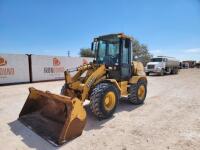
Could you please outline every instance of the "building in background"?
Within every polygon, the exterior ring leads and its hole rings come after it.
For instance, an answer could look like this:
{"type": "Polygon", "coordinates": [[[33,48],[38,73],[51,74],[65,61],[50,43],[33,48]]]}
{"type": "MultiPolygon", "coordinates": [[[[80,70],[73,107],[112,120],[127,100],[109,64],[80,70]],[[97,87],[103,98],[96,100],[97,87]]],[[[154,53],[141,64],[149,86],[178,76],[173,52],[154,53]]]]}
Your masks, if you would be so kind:
{"type": "Polygon", "coordinates": [[[183,61],[182,64],[187,64],[188,63],[189,64],[189,68],[194,68],[196,63],[196,61],[192,60],[185,60],[187,61],[183,61]]]}
{"type": "Polygon", "coordinates": [[[197,62],[195,66],[196,68],[200,68],[200,61],[198,62],[197,62]]]}

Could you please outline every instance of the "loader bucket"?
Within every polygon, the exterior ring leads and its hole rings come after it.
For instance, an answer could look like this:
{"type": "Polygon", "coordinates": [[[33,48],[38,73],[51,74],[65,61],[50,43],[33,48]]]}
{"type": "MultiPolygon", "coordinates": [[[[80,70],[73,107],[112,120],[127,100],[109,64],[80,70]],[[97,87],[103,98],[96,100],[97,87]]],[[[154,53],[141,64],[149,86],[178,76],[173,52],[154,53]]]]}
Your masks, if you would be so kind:
{"type": "Polygon", "coordinates": [[[34,88],[29,88],[30,93],[19,115],[19,121],[35,132],[42,137],[51,143],[55,145],[60,145],[76,137],[81,135],[83,130],[86,123],[86,112],[83,106],[81,101],[77,98],[72,98],[65,96],[53,94],[49,92],[45,92],[38,90],[34,88]]]}

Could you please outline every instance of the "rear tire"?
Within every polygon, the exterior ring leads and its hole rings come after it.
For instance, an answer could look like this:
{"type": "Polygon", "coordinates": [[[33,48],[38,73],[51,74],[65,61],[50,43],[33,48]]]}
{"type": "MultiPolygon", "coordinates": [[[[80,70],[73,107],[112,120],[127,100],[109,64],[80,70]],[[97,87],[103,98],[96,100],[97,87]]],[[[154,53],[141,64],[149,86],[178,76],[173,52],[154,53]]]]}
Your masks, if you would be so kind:
{"type": "Polygon", "coordinates": [[[150,73],[148,72],[146,72],[146,74],[148,77],[150,73]]]}
{"type": "Polygon", "coordinates": [[[143,104],[146,97],[147,91],[147,82],[144,80],[139,80],[137,84],[131,84],[129,88],[129,92],[130,94],[128,95],[128,99],[131,103],[136,105],[143,104]],[[142,96],[141,96],[139,91],[142,86],[143,91],[144,89],[142,96]]]}
{"type": "MultiPolygon", "coordinates": [[[[117,105],[119,101],[119,92],[118,90],[113,84],[109,83],[101,83],[97,85],[96,86],[92,91],[90,97],[90,108],[94,115],[99,119],[105,119],[111,117],[115,111],[117,105]],[[109,99],[111,99],[110,102],[111,102],[110,106],[106,104],[107,96],[109,94],[114,98],[115,96],[115,100],[112,100],[112,98],[109,99]]],[[[109,102],[108,103],[109,105],[109,102]]]]}
{"type": "Polygon", "coordinates": [[[179,69],[177,68],[173,68],[171,75],[172,74],[178,74],[179,69]]]}
{"type": "Polygon", "coordinates": [[[176,69],[174,67],[171,71],[171,74],[176,74],[176,69]]]}
{"type": "Polygon", "coordinates": [[[180,69],[176,68],[175,74],[178,74],[179,70],[180,69]]]}

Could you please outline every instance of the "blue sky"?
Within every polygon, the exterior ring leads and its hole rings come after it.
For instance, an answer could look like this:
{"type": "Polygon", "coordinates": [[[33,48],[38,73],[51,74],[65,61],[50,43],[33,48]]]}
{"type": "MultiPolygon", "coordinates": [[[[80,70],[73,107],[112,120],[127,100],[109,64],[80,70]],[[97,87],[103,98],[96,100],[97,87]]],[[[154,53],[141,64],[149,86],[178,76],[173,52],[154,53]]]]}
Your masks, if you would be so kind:
{"type": "Polygon", "coordinates": [[[123,32],[136,38],[142,43],[146,44],[154,55],[164,55],[177,57],[179,59],[193,59],[200,60],[200,0],[0,0],[0,53],[29,53],[47,55],[67,55],[67,51],[70,50],[72,56],[78,56],[80,48],[89,48],[93,37],[104,34],[119,32],[123,32]]]}

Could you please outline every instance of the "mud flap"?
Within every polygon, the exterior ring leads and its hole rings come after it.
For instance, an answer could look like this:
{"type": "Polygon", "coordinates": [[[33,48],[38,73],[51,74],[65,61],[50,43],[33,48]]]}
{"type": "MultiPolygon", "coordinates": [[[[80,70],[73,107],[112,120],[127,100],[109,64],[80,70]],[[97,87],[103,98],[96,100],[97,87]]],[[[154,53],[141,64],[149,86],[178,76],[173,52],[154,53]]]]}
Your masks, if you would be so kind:
{"type": "Polygon", "coordinates": [[[53,94],[49,92],[45,92],[38,90],[34,88],[29,88],[30,93],[20,113],[18,120],[31,129],[39,135],[51,143],[55,145],[60,145],[68,141],[81,135],[86,123],[86,112],[83,106],[81,101],[77,98],[72,98],[65,96],[53,94]]]}

